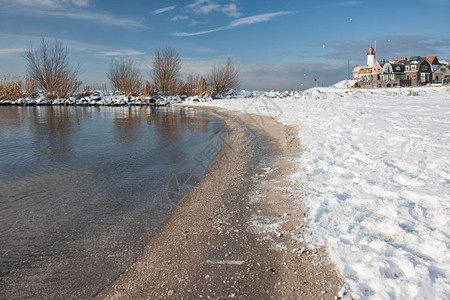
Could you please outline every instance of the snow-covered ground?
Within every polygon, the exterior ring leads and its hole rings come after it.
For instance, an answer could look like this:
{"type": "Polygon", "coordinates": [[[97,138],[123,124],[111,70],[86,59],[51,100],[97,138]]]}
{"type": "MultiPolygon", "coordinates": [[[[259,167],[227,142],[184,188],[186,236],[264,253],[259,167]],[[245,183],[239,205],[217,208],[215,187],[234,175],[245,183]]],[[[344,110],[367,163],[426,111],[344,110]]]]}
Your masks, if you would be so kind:
{"type": "Polygon", "coordinates": [[[202,104],[222,107],[231,110],[279,117],[282,123],[300,125],[299,134],[307,150],[298,159],[298,170],[292,177],[300,192],[306,192],[304,203],[308,212],[307,224],[310,232],[309,241],[314,246],[326,245],[333,260],[348,283],[353,293],[364,299],[450,299],[450,224],[449,220],[450,204],[450,90],[443,87],[425,87],[421,88],[372,89],[366,90],[327,88],[312,89],[305,92],[288,92],[244,93],[248,98],[210,101],[202,104]]]}

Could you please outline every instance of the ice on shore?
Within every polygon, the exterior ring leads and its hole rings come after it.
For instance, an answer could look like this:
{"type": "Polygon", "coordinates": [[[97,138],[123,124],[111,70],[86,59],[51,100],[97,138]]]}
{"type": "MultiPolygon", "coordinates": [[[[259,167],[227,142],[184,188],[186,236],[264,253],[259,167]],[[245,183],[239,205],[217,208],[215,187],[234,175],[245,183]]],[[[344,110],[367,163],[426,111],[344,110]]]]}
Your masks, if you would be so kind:
{"type": "Polygon", "coordinates": [[[301,129],[299,134],[306,149],[297,162],[298,167],[292,178],[298,189],[299,194],[306,193],[306,198],[297,204],[306,206],[308,213],[307,226],[310,233],[307,241],[314,246],[326,245],[334,262],[356,295],[363,299],[448,299],[450,295],[450,225],[449,221],[450,203],[450,91],[444,87],[423,87],[419,88],[371,89],[314,88],[304,92],[285,92],[245,93],[245,98],[213,101],[205,104],[243,112],[279,117],[281,123],[298,125],[301,129]]]}

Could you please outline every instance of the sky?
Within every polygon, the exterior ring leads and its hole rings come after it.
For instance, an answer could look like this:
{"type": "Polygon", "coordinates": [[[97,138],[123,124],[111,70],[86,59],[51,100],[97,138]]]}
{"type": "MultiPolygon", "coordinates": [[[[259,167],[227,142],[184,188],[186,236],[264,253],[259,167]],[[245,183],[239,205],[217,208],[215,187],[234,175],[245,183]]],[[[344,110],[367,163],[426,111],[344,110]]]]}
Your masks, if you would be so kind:
{"type": "Polygon", "coordinates": [[[350,65],[350,70],[356,65],[365,65],[368,48],[376,43],[377,59],[393,59],[397,57],[437,55],[438,59],[450,61],[450,0],[312,1],[290,0],[191,0],[181,1],[163,0],[157,1],[109,0],[0,0],[0,74],[8,73],[18,76],[26,75],[26,64],[22,53],[29,47],[37,47],[42,37],[60,39],[68,48],[72,63],[80,67],[79,79],[88,85],[108,84],[107,74],[111,58],[132,57],[144,78],[150,79],[152,60],[156,50],[171,46],[178,52],[182,60],[181,79],[185,78],[188,74],[206,76],[213,66],[225,64],[229,56],[239,68],[240,89],[253,90],[303,90],[314,85],[314,77],[318,80],[319,85],[328,86],[347,78],[350,65]]]}

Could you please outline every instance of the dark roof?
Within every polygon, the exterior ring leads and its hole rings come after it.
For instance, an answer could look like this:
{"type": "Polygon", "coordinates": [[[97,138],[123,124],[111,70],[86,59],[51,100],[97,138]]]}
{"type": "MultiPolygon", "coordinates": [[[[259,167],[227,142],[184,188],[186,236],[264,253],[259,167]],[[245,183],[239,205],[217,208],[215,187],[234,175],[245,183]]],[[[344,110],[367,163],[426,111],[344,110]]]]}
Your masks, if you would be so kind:
{"type": "Polygon", "coordinates": [[[403,64],[397,63],[399,64],[392,63],[394,64],[391,64],[393,71],[393,73],[402,72],[406,71],[405,70],[405,65],[403,64]]]}
{"type": "Polygon", "coordinates": [[[408,59],[396,61],[396,64],[402,64],[406,66],[413,64],[418,65],[420,65],[425,61],[429,63],[429,60],[425,57],[419,57],[421,58],[413,57],[417,59],[412,60],[414,59],[410,58],[412,59],[408,59]]]}
{"type": "Polygon", "coordinates": [[[400,60],[395,62],[397,63],[395,64],[402,64],[406,66],[406,65],[410,65],[411,63],[411,61],[407,60],[400,60]]]}

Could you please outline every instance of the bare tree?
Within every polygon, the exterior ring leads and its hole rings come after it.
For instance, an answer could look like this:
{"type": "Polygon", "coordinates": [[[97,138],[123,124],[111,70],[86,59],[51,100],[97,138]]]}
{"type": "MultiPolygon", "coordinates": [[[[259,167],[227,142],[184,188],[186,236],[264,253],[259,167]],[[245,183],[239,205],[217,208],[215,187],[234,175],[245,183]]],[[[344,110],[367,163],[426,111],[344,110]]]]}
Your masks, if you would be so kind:
{"type": "Polygon", "coordinates": [[[35,49],[31,46],[23,53],[27,63],[27,69],[29,78],[37,82],[38,87],[44,90],[49,97],[66,97],[75,92],[79,88],[80,83],[77,79],[79,68],[71,66],[67,47],[60,41],[56,39],[51,43],[49,39],[43,38],[42,37],[39,49],[35,49]]]}
{"type": "Polygon", "coordinates": [[[158,90],[166,94],[170,92],[175,90],[174,85],[176,86],[176,81],[178,74],[181,69],[181,60],[178,53],[171,47],[167,47],[166,49],[162,50],[156,50],[155,56],[153,62],[153,81],[158,90]]]}
{"type": "Polygon", "coordinates": [[[238,75],[239,71],[237,67],[233,63],[230,57],[227,60],[226,65],[222,66],[213,66],[212,70],[208,76],[208,81],[212,88],[215,95],[219,94],[223,95],[233,89],[237,88],[239,83],[238,75]]]}
{"type": "Polygon", "coordinates": [[[111,60],[109,72],[108,72],[107,76],[115,90],[122,91],[128,96],[140,94],[143,85],[142,78],[139,71],[137,67],[135,67],[134,60],[131,58],[123,58],[119,60],[115,59],[111,60]]]}

